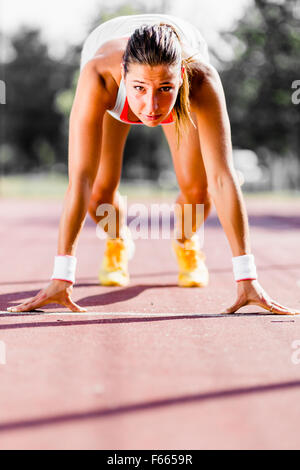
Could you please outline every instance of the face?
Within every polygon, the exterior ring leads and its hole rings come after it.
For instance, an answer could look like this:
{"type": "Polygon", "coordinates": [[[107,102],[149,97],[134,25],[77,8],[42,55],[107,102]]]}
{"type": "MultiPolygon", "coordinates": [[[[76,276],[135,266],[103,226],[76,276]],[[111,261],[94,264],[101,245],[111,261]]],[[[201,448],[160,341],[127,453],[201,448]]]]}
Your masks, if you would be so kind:
{"type": "Polygon", "coordinates": [[[150,127],[155,127],[168,117],[174,106],[176,101],[179,89],[182,84],[181,70],[178,66],[160,65],[154,66],[135,64],[130,64],[128,72],[125,79],[123,65],[121,65],[122,71],[122,76],[125,82],[127,97],[129,105],[134,114],[146,125],[150,127]]]}

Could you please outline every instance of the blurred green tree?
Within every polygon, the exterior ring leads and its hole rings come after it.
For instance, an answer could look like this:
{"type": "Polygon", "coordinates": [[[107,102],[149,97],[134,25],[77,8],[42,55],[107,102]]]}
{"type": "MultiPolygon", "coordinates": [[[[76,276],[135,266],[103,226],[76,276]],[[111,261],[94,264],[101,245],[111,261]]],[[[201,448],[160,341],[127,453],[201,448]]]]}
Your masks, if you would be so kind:
{"type": "MultiPolygon", "coordinates": [[[[4,157],[7,172],[20,172],[43,168],[48,169],[56,161],[61,161],[66,158],[65,152],[66,148],[62,132],[63,114],[56,109],[55,101],[58,90],[69,86],[71,79],[76,68],[74,64],[61,62],[49,57],[47,45],[42,41],[40,30],[23,28],[10,39],[15,53],[14,57],[9,63],[5,64],[5,79],[7,86],[7,101],[3,111],[4,119],[4,129],[2,133],[2,143],[14,150],[11,154],[12,158],[4,157]]],[[[9,151],[6,155],[10,155],[9,151]]]]}
{"type": "Polygon", "coordinates": [[[244,16],[237,24],[234,30],[222,34],[233,47],[235,57],[230,62],[225,62],[218,56],[223,68],[221,75],[225,90],[232,128],[233,144],[238,147],[249,148],[256,151],[262,160],[270,153],[263,151],[267,148],[275,155],[287,156],[292,154],[300,157],[300,107],[292,103],[291,98],[293,91],[291,87],[294,80],[300,79],[299,55],[300,47],[300,0],[287,0],[283,1],[269,0],[255,0],[253,5],[249,7],[244,16]]]}
{"type": "MultiPolygon", "coordinates": [[[[9,38],[14,52],[14,58],[4,65],[5,79],[7,86],[7,102],[1,114],[0,164],[3,172],[25,172],[35,170],[47,170],[58,167],[62,171],[67,171],[69,117],[79,76],[79,68],[82,43],[69,47],[62,59],[57,60],[49,56],[47,44],[43,42],[40,30],[24,27],[19,30],[17,34],[9,38]]],[[[140,176],[151,179],[157,179],[162,171],[170,167],[171,163],[168,147],[161,128],[150,129],[144,126],[132,126],[125,149],[123,172],[124,178],[133,178],[140,176]]],[[[118,16],[146,13],[163,13],[168,11],[170,0],[158,0],[152,3],[140,0],[133,3],[126,0],[119,2],[117,7],[101,1],[94,12],[86,35],[101,23],[118,16]]]]}

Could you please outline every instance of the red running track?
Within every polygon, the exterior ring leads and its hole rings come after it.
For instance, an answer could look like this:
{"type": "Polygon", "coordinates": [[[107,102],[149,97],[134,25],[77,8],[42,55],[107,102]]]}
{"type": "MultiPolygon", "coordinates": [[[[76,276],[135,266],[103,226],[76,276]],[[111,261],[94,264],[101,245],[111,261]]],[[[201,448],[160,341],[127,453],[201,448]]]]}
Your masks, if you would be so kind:
{"type": "MultiPolygon", "coordinates": [[[[228,244],[214,212],[206,223],[204,248],[211,277],[210,286],[205,289],[182,289],[177,286],[177,267],[168,240],[138,240],[136,255],[130,266],[131,284],[128,288],[105,288],[97,284],[97,273],[105,244],[95,237],[95,226],[88,219],[81,235],[78,251],[77,285],[74,291],[74,300],[88,308],[88,313],[81,315],[70,314],[57,306],[47,306],[40,312],[24,315],[0,314],[0,344],[6,345],[6,365],[0,365],[0,449],[300,449],[299,429],[300,413],[300,317],[270,315],[255,307],[245,307],[239,315],[220,315],[236,299],[231,267],[231,255],[228,244]]],[[[19,303],[38,292],[48,282],[55,252],[61,203],[1,200],[0,244],[1,248],[0,311],[19,303]]],[[[299,201],[280,202],[248,200],[252,245],[256,258],[260,281],[270,295],[282,303],[300,309],[300,261],[299,257],[300,217],[299,201]]]]}

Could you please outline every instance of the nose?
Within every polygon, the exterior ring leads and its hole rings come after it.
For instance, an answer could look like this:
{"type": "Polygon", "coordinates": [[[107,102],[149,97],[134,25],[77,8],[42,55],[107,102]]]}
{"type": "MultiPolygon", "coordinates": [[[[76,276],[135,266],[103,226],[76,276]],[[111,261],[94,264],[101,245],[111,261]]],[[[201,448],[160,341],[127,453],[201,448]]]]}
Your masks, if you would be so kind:
{"type": "Polygon", "coordinates": [[[145,107],[145,114],[149,116],[153,115],[154,116],[159,113],[158,112],[159,106],[158,99],[157,95],[153,92],[150,92],[146,98],[145,107]]]}

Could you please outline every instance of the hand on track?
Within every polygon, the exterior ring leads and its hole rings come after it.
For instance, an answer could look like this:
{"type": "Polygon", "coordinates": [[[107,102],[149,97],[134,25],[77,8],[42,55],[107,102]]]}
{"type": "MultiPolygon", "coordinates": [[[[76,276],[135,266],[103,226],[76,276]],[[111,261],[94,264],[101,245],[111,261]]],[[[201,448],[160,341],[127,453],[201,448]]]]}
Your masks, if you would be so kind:
{"type": "Polygon", "coordinates": [[[72,301],[71,296],[73,286],[69,283],[65,281],[52,280],[48,286],[40,291],[37,295],[19,305],[6,309],[11,312],[29,312],[31,311],[52,303],[59,304],[70,309],[71,311],[76,312],[86,312],[87,310],[81,307],[72,301]]]}
{"type": "Polygon", "coordinates": [[[241,281],[237,283],[238,285],[237,301],[229,308],[223,313],[234,313],[242,307],[248,305],[256,305],[274,314],[285,315],[295,315],[300,314],[300,311],[298,310],[286,307],[280,304],[269,296],[261,286],[256,279],[255,281],[241,281]]]}

